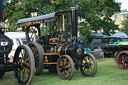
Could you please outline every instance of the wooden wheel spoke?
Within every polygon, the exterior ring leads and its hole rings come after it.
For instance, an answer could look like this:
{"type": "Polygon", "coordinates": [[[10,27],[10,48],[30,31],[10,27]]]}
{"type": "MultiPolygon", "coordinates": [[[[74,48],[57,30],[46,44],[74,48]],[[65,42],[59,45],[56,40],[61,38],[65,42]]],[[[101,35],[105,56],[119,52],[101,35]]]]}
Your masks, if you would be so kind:
{"type": "Polygon", "coordinates": [[[24,70],[22,70],[22,82],[24,80],[25,76],[24,74],[24,70]]]}
{"type": "Polygon", "coordinates": [[[91,65],[94,65],[94,63],[91,63],[91,65]]]}
{"type": "Polygon", "coordinates": [[[37,54],[34,56],[35,58],[39,56],[39,54],[37,54]]]}
{"type": "Polygon", "coordinates": [[[28,72],[24,72],[26,73],[25,76],[25,80],[28,79],[29,75],[28,72]]]}
{"type": "Polygon", "coordinates": [[[71,62],[67,62],[67,65],[71,64],[69,63],[71,62]]]}
{"type": "Polygon", "coordinates": [[[31,65],[28,63],[27,66],[28,67],[31,65]]]}
{"type": "Polygon", "coordinates": [[[33,53],[35,56],[35,46],[33,49],[33,53]]]}
{"type": "Polygon", "coordinates": [[[59,70],[62,70],[62,68],[59,68],[59,70]]]}
{"type": "Polygon", "coordinates": [[[72,65],[68,65],[67,67],[66,65],[66,68],[70,68],[71,66],[72,65]]]}
{"type": "Polygon", "coordinates": [[[64,78],[64,71],[61,73],[64,78]]]}
{"type": "Polygon", "coordinates": [[[30,31],[33,32],[33,28],[29,28],[30,31]]]}
{"type": "Polygon", "coordinates": [[[60,66],[64,66],[63,65],[62,59],[60,62],[60,66]]]}
{"type": "Polygon", "coordinates": [[[31,46],[31,51],[32,49],[33,54],[35,54],[34,50],[35,52],[35,47],[31,46]]]}
{"type": "Polygon", "coordinates": [[[89,69],[87,69],[87,74],[89,74],[89,69]]]}
{"type": "Polygon", "coordinates": [[[68,78],[69,74],[67,70],[65,70],[65,71],[67,75],[68,78]]]}
{"type": "Polygon", "coordinates": [[[67,59],[63,59],[65,61],[63,62],[65,66],[67,62],[66,63],[67,59]]]}
{"type": "Polygon", "coordinates": [[[122,55],[126,58],[128,57],[128,55],[126,54],[122,55]]]}
{"type": "Polygon", "coordinates": [[[23,67],[25,71],[26,70],[28,72],[29,72],[31,71],[27,68],[23,67]]]}
{"type": "Polygon", "coordinates": [[[89,67],[91,70],[92,72],[94,68],[90,66],[89,67]]]}
{"type": "Polygon", "coordinates": [[[32,52],[33,52],[33,47],[31,46],[29,46],[32,52]]]}
{"type": "Polygon", "coordinates": [[[122,59],[124,59],[124,55],[121,55],[122,59]]]}
{"type": "Polygon", "coordinates": [[[92,60],[89,56],[89,63],[93,62],[92,61],[92,60]]]}
{"type": "Polygon", "coordinates": [[[26,60],[22,63],[24,64],[25,63],[30,59],[29,58],[25,59],[26,60]]]}
{"type": "Polygon", "coordinates": [[[70,71],[71,71],[71,68],[67,69],[70,71]]]}

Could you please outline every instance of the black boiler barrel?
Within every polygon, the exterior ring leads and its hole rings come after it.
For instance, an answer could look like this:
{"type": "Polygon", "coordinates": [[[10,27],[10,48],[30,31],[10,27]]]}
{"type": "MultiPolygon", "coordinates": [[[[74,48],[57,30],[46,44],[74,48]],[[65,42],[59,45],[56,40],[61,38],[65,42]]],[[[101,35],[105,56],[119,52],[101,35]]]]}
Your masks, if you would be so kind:
{"type": "Polygon", "coordinates": [[[84,57],[84,50],[82,46],[78,44],[75,44],[67,45],[66,44],[58,47],[57,48],[57,49],[61,56],[62,55],[68,55],[73,58],[75,58],[79,60],[82,59],[83,55],[84,57]]]}

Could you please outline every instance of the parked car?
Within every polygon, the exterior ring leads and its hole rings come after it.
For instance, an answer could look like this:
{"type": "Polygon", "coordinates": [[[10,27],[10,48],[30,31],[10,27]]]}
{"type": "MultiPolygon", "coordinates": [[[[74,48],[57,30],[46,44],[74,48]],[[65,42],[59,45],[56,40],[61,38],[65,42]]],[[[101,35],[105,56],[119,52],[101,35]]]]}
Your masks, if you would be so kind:
{"type": "MultiPolygon", "coordinates": [[[[89,48],[92,50],[90,51],[95,51],[95,49],[99,48],[99,50],[102,46],[111,45],[109,44],[113,45],[114,44],[115,46],[115,42],[117,44],[119,42],[124,42],[128,41],[128,37],[111,37],[97,36],[92,36],[94,37],[89,37],[87,42],[81,45],[85,48],[89,48]]],[[[112,57],[114,56],[114,53],[110,52],[105,52],[104,51],[105,55],[109,57],[109,56],[112,57]]]]}
{"type": "Polygon", "coordinates": [[[100,36],[102,37],[99,36],[97,37],[89,37],[87,42],[86,42],[83,44],[82,44],[84,48],[90,48],[92,51],[96,48],[98,48],[102,46],[106,45],[106,41],[104,37],[100,36]]]}
{"type": "Polygon", "coordinates": [[[25,32],[6,32],[5,35],[9,37],[12,41],[13,42],[13,46],[12,49],[16,49],[20,44],[27,44],[27,41],[25,36],[25,32]]]}
{"type": "MultiPolygon", "coordinates": [[[[107,37],[105,38],[106,40],[106,47],[109,45],[121,45],[122,42],[123,43],[128,42],[128,37],[107,37]]],[[[109,57],[110,56],[111,57],[115,57],[116,55],[116,53],[111,51],[107,51],[105,50],[104,49],[105,55],[109,57]]],[[[123,45],[124,44],[122,44],[122,45],[123,45]]]]}
{"type": "MultiPolygon", "coordinates": [[[[8,57],[11,59],[12,58],[13,58],[15,51],[19,45],[23,44],[27,44],[27,41],[25,36],[25,32],[6,32],[5,35],[11,39],[13,43],[12,50],[9,55],[8,57]]],[[[13,60],[9,61],[12,62],[12,61],[13,60]]]]}

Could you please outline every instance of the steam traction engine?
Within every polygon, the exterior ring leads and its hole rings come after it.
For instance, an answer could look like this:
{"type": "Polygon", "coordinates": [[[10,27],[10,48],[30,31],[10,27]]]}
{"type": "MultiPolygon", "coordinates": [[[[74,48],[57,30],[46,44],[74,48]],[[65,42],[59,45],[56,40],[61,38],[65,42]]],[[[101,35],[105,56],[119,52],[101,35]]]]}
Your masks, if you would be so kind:
{"type": "Polygon", "coordinates": [[[14,57],[13,62],[9,62],[9,60],[8,56],[12,49],[12,47],[13,43],[11,39],[4,35],[4,32],[8,30],[7,27],[6,29],[3,21],[3,13],[2,4],[2,0],[0,0],[0,79],[4,76],[5,72],[12,71],[14,70],[14,74],[16,79],[20,85],[26,85],[30,84],[33,78],[34,74],[35,65],[34,61],[34,57],[30,48],[28,47],[30,46],[24,45],[20,45],[16,50],[14,57]]]}
{"type": "Polygon", "coordinates": [[[33,52],[35,60],[35,74],[39,75],[42,71],[44,67],[44,69],[49,69],[49,71],[57,71],[57,72],[61,79],[66,80],[68,80],[72,78],[74,71],[74,66],[77,70],[80,68],[81,73],[85,76],[91,77],[95,75],[97,70],[97,65],[96,60],[94,56],[88,53],[88,54],[84,52],[84,48],[81,45],[80,41],[77,36],[77,20],[78,22],[81,18],[81,14],[79,13],[77,13],[76,7],[71,7],[71,11],[64,11],[58,12],[36,17],[23,19],[19,20],[18,21],[17,23],[19,27],[24,26],[26,26],[26,37],[29,43],[29,45],[33,52]],[[41,36],[40,31],[41,31],[40,26],[41,22],[45,27],[50,27],[50,31],[48,33],[45,29],[44,31],[46,31],[46,35],[41,36]],[[70,30],[72,30],[72,37],[69,33],[70,30]]]}

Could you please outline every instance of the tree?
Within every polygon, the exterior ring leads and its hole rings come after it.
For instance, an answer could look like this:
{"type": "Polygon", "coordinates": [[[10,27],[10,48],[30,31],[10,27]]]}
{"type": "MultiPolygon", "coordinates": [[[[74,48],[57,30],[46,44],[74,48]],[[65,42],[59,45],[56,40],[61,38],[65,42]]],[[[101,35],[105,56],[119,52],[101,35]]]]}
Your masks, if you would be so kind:
{"type": "MultiPolygon", "coordinates": [[[[112,0],[79,0],[78,6],[79,6],[78,12],[82,13],[87,22],[88,23],[85,23],[79,24],[85,27],[80,29],[79,29],[81,33],[82,36],[87,36],[91,35],[92,30],[96,32],[98,32],[98,30],[103,30],[105,35],[106,33],[108,36],[110,31],[115,32],[113,31],[118,29],[118,28],[110,18],[114,13],[115,12],[119,11],[120,7],[119,8],[119,3],[117,3],[112,0]],[[103,17],[102,19],[100,18],[103,17]]],[[[10,27],[11,25],[12,29],[16,28],[16,23],[18,20],[19,19],[31,17],[31,13],[33,12],[37,12],[38,16],[41,15],[53,12],[64,10],[70,10],[70,0],[29,0],[21,0],[22,1],[22,4],[18,4],[19,0],[11,0],[11,3],[7,4],[5,4],[5,9],[4,9],[6,13],[5,16],[8,20],[9,26],[10,27]]],[[[3,0],[6,2],[7,2],[7,0],[3,0]]]]}
{"type": "Polygon", "coordinates": [[[126,15],[126,20],[125,18],[122,22],[123,27],[121,31],[126,32],[124,33],[128,34],[128,15],[126,15]]]}
{"type": "Polygon", "coordinates": [[[27,18],[31,17],[31,13],[37,12],[38,16],[41,15],[46,14],[57,11],[64,10],[68,10],[66,9],[70,7],[66,6],[68,5],[68,0],[63,1],[61,0],[57,0],[53,3],[49,2],[49,0],[29,0],[31,1],[25,0],[11,0],[10,4],[9,2],[8,4],[8,0],[4,0],[4,4],[5,2],[3,9],[4,7],[5,16],[6,18],[4,19],[8,19],[8,25],[11,30],[11,31],[15,31],[16,29],[16,25],[17,27],[16,23],[19,19],[26,18],[27,18]]]}
{"type": "MultiPolygon", "coordinates": [[[[113,22],[110,18],[114,13],[115,12],[120,11],[120,8],[119,3],[117,3],[112,0],[81,0],[79,9],[80,12],[83,13],[84,17],[85,15],[86,20],[88,23],[86,27],[92,28],[88,31],[90,32],[90,30],[92,30],[96,32],[98,32],[98,30],[103,30],[103,33],[107,35],[109,35],[110,30],[111,31],[114,32],[114,30],[118,30],[118,26],[114,24],[114,20],[113,22]]],[[[84,35],[86,35],[85,33],[84,35]]]]}

